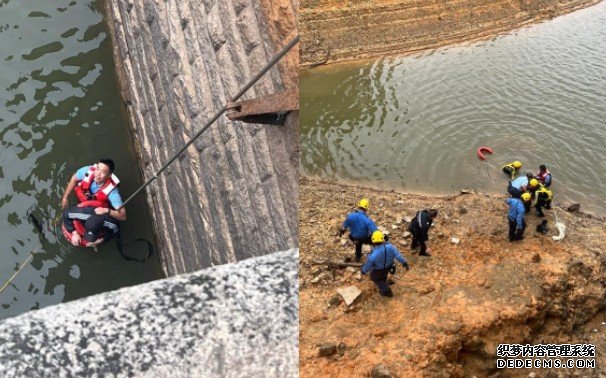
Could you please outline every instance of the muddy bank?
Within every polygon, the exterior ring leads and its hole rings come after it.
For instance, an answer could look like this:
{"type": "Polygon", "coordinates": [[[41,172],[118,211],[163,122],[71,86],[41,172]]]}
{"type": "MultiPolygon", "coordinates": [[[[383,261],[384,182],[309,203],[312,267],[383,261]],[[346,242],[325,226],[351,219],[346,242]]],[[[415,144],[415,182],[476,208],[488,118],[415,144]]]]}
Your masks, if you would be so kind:
{"type": "MultiPolygon", "coordinates": [[[[597,351],[596,369],[576,372],[588,376],[604,375],[604,325],[606,257],[604,253],[606,230],[603,220],[581,212],[571,213],[556,207],[557,215],[567,226],[567,237],[557,243],[550,237],[556,233],[553,209],[546,214],[551,232],[542,236],[534,231],[541,219],[533,215],[527,216],[528,227],[524,241],[513,243],[508,242],[505,197],[474,193],[439,197],[380,190],[372,187],[355,186],[302,177],[300,184],[300,352],[301,376],[367,376],[376,364],[384,364],[394,376],[484,376],[497,373],[501,376],[528,376],[530,371],[496,370],[496,346],[500,343],[594,343],[597,351]],[[378,225],[391,233],[391,240],[410,261],[410,272],[400,270],[394,277],[394,298],[381,298],[368,277],[359,275],[358,268],[337,268],[315,263],[321,261],[343,262],[353,257],[353,245],[344,238],[336,237],[336,230],[348,212],[354,208],[357,200],[365,196],[371,200],[370,215],[378,225]],[[418,209],[436,207],[440,213],[430,235],[431,258],[412,256],[405,233],[408,224],[402,218],[412,217],[418,209]],[[337,289],[353,285],[361,290],[361,296],[349,307],[336,294],[337,289]],[[319,357],[319,346],[326,343],[336,345],[336,352],[327,357],[319,357]]],[[[575,372],[553,370],[553,376],[575,372]]]]}
{"type": "Polygon", "coordinates": [[[453,0],[449,1],[391,0],[360,0],[354,1],[302,0],[300,8],[300,21],[299,26],[302,38],[300,54],[302,66],[376,57],[384,55],[401,54],[490,37],[532,23],[552,18],[600,2],[600,0],[529,0],[515,1],[507,0],[473,1],[453,0]]]}

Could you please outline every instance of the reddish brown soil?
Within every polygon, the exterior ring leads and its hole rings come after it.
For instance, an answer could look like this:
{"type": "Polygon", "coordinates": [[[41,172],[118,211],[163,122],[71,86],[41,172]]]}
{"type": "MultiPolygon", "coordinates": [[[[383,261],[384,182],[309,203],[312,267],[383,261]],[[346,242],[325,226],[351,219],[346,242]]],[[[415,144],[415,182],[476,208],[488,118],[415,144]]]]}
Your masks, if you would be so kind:
{"type": "MultiPolygon", "coordinates": [[[[603,350],[606,327],[600,324],[604,321],[606,257],[602,252],[606,244],[604,221],[591,215],[555,210],[567,227],[567,237],[561,242],[554,242],[550,236],[556,234],[552,209],[547,215],[551,229],[550,235],[538,235],[534,230],[540,219],[533,215],[527,216],[528,227],[524,241],[511,243],[507,239],[506,205],[503,197],[476,193],[439,197],[410,194],[331,182],[303,177],[300,183],[300,365],[301,377],[331,376],[336,377],[367,376],[376,364],[385,364],[393,376],[484,376],[496,373],[500,376],[528,376],[530,371],[495,370],[496,345],[500,343],[598,342],[598,369],[580,372],[554,371],[549,374],[578,374],[596,376],[606,374],[603,350]],[[324,265],[314,265],[316,261],[342,262],[353,256],[353,244],[335,235],[336,231],[346,215],[363,196],[371,200],[370,216],[382,227],[391,233],[391,240],[410,261],[410,272],[400,269],[394,277],[394,298],[382,298],[368,277],[358,275],[358,268],[332,269],[324,265]],[[430,233],[431,258],[411,256],[408,239],[402,237],[408,225],[401,219],[427,207],[436,207],[440,213],[430,233]],[[339,287],[356,285],[363,293],[352,306],[327,304],[339,287]],[[342,352],[329,357],[318,357],[319,345],[324,343],[345,344],[342,352]],[[458,245],[451,243],[451,236],[461,239],[458,245]]],[[[548,371],[540,371],[538,376],[545,376],[548,371]]]]}

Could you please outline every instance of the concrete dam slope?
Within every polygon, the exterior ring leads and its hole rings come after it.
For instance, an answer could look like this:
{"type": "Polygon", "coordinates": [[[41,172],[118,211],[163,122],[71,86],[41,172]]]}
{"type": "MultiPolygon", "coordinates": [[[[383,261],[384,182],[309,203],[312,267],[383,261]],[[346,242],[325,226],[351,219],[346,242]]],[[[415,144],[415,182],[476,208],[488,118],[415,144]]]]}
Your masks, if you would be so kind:
{"type": "MultiPolygon", "coordinates": [[[[148,181],[180,149],[191,139],[216,112],[268,63],[274,55],[296,35],[296,13],[298,4],[287,0],[231,0],[149,1],[107,0],[106,7],[110,30],[114,44],[114,57],[144,179],[148,181]]],[[[230,121],[223,115],[145,190],[150,209],[165,272],[169,276],[298,246],[297,202],[298,174],[298,111],[287,113],[285,125],[265,125],[230,121]]],[[[298,52],[296,47],[243,96],[244,101],[298,88],[298,52]]]]}
{"type": "Polygon", "coordinates": [[[435,0],[302,0],[300,9],[301,15],[301,64],[305,66],[335,62],[368,58],[386,55],[408,53],[488,37],[511,30],[524,25],[543,20],[600,2],[600,0],[435,0]]]}
{"type": "Polygon", "coordinates": [[[0,377],[81,377],[85,376],[208,377],[264,376],[269,377],[298,376],[298,299],[297,280],[298,250],[289,250],[203,270],[195,273],[122,289],[27,313],[0,323],[0,377]]]}

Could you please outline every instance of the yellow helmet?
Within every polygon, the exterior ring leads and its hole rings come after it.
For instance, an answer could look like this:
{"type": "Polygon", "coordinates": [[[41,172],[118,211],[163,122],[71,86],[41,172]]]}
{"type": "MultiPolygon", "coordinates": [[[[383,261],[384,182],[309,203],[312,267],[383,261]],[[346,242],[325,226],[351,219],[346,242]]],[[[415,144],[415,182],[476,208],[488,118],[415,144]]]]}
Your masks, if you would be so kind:
{"type": "Polygon", "coordinates": [[[521,199],[526,202],[530,201],[532,197],[530,193],[526,192],[521,195],[521,199]]]}
{"type": "Polygon", "coordinates": [[[369,206],[369,200],[366,198],[362,198],[358,203],[358,207],[364,209],[364,210],[368,210],[369,206]]]}
{"type": "Polygon", "coordinates": [[[533,178],[529,182],[530,187],[534,187],[533,188],[538,186],[539,185],[539,181],[538,180],[533,178]]]}
{"type": "Polygon", "coordinates": [[[374,243],[379,244],[377,243],[382,243],[385,241],[385,237],[383,233],[382,232],[377,230],[378,231],[374,231],[371,236],[371,242],[374,243]]]}
{"type": "Polygon", "coordinates": [[[519,169],[522,167],[522,163],[519,161],[514,161],[512,164],[514,168],[519,169]]]}

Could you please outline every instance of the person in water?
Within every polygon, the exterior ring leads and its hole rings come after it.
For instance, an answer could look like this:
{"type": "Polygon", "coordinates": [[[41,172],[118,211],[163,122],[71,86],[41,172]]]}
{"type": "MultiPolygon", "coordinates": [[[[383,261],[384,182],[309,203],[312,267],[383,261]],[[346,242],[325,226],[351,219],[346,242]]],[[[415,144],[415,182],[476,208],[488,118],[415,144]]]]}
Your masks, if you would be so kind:
{"type": "Polygon", "coordinates": [[[63,220],[65,228],[71,235],[71,243],[75,246],[80,245],[82,237],[76,230],[74,226],[74,219],[84,222],[85,231],[84,238],[87,247],[93,247],[107,240],[119,233],[119,222],[126,220],[126,211],[118,189],[119,179],[113,174],[115,165],[112,159],[100,159],[98,163],[78,169],[67,184],[61,203],[61,207],[64,211],[63,220]],[[80,203],[86,203],[90,202],[90,206],[82,207],[68,207],[68,196],[74,190],[80,203]]]}
{"type": "Polygon", "coordinates": [[[506,164],[502,167],[501,166],[501,171],[510,176],[510,179],[513,180],[516,174],[522,167],[522,163],[519,161],[516,161],[506,164]]]}
{"type": "Polygon", "coordinates": [[[544,164],[541,164],[539,168],[539,172],[537,173],[536,178],[546,187],[544,188],[548,188],[551,186],[552,180],[552,176],[551,174],[544,164]]]}

